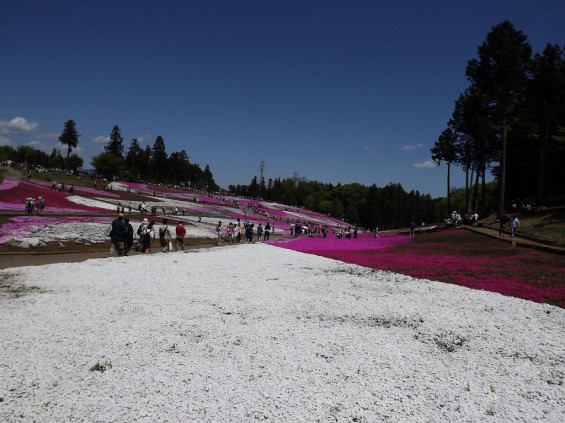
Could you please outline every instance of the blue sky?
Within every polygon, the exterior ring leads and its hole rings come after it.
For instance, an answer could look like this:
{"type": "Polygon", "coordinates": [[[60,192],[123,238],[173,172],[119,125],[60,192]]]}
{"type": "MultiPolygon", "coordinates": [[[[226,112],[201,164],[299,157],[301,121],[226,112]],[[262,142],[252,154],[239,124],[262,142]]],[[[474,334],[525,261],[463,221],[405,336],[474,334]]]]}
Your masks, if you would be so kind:
{"type": "MultiPolygon", "coordinates": [[[[3,3],[0,15],[0,39],[4,42],[0,72],[0,145],[31,145],[50,153],[54,147],[67,151],[57,140],[67,119],[75,120],[80,135],[78,152],[88,169],[91,156],[101,153],[114,124],[120,126],[126,151],[132,138],[138,138],[142,146],[152,146],[157,136],[163,136],[168,154],[185,149],[192,163],[209,164],[218,184],[226,189],[229,184],[248,184],[259,171],[259,162],[265,161],[264,178],[292,177],[294,173],[311,180],[383,186],[392,182],[434,197],[446,195],[446,167],[431,163],[430,150],[452,114],[454,102],[468,85],[464,69],[492,27],[507,19],[526,34],[534,52],[541,52],[547,43],[565,45],[565,4],[562,0],[393,1],[346,0],[176,1],[143,2],[132,0],[62,1],[14,0],[3,3]]],[[[461,169],[452,170],[453,186],[464,186],[461,169]]]]}

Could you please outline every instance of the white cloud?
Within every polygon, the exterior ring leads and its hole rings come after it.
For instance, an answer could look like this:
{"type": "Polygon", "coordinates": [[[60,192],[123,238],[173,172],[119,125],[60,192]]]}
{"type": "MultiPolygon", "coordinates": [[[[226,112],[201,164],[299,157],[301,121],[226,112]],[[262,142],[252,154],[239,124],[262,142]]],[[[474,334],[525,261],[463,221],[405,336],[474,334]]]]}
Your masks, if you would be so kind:
{"type": "Polygon", "coordinates": [[[437,167],[437,163],[434,161],[430,159],[429,160],[419,163],[414,163],[413,166],[417,168],[423,168],[428,169],[435,168],[437,167]]]}
{"type": "Polygon", "coordinates": [[[422,143],[417,143],[419,144],[411,145],[406,145],[399,148],[403,151],[408,151],[424,147],[424,144],[422,143]]]}
{"type": "Polygon", "coordinates": [[[109,139],[109,136],[97,136],[91,140],[92,143],[99,144],[104,144],[108,143],[109,139]]]}
{"type": "Polygon", "coordinates": [[[136,137],[137,140],[140,145],[151,137],[150,133],[149,134],[143,135],[136,137]]]}
{"type": "Polygon", "coordinates": [[[0,132],[5,134],[9,133],[26,132],[30,132],[34,130],[39,124],[36,122],[32,122],[22,117],[16,117],[8,121],[0,120],[0,132]]]}
{"type": "Polygon", "coordinates": [[[28,145],[38,149],[42,149],[43,145],[44,144],[40,141],[34,140],[36,141],[31,141],[28,145]]]}

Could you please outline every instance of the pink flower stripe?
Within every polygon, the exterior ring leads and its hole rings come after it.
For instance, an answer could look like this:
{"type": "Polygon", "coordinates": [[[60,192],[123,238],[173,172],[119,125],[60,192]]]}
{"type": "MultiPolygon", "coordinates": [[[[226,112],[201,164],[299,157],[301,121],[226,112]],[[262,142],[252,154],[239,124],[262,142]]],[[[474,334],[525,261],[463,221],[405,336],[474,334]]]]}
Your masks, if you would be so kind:
{"type": "Polygon", "coordinates": [[[7,190],[14,188],[19,185],[19,181],[15,181],[8,179],[4,179],[0,185],[0,191],[7,190]]]}
{"type": "Polygon", "coordinates": [[[0,244],[8,242],[14,238],[19,237],[28,237],[36,228],[51,225],[63,223],[90,222],[88,223],[104,223],[111,222],[111,219],[103,217],[57,217],[35,216],[18,216],[10,218],[8,222],[0,226],[0,244]]]}
{"type": "Polygon", "coordinates": [[[260,204],[260,200],[254,200],[250,199],[231,196],[223,196],[224,201],[234,204],[232,203],[236,202],[238,206],[256,206],[260,204]]]}
{"type": "Polygon", "coordinates": [[[405,274],[421,279],[426,279],[452,283],[474,289],[479,289],[538,302],[548,302],[565,308],[565,258],[536,250],[520,249],[464,231],[444,231],[441,233],[427,234],[416,243],[395,243],[396,239],[411,239],[409,236],[390,237],[386,234],[381,234],[380,238],[376,239],[374,247],[352,239],[332,240],[326,246],[323,239],[311,238],[281,243],[274,242],[273,245],[331,258],[371,268],[386,270],[405,274]],[[443,239],[447,240],[445,251],[438,251],[443,239]],[[549,261],[553,262],[551,266],[544,265],[549,261]]]}
{"type": "Polygon", "coordinates": [[[381,233],[379,238],[375,238],[373,234],[364,232],[358,234],[358,239],[348,238],[337,238],[335,234],[329,233],[327,238],[319,237],[308,238],[303,236],[291,239],[279,245],[280,247],[297,251],[323,256],[327,256],[327,252],[331,252],[337,255],[342,255],[346,256],[353,251],[370,251],[390,248],[407,243],[413,238],[409,236],[403,236],[396,233],[381,233]]]}

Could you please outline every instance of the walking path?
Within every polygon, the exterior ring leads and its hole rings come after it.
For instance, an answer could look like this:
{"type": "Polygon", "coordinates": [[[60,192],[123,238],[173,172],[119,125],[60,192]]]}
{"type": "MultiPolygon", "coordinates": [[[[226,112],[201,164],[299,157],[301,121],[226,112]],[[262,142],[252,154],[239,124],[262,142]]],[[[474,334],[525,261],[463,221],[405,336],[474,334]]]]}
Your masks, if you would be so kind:
{"type": "MultiPolygon", "coordinates": [[[[109,242],[103,244],[96,246],[87,251],[68,252],[39,252],[39,253],[15,251],[0,253],[0,269],[4,269],[25,266],[36,266],[57,263],[62,263],[81,262],[92,259],[109,257],[109,242]]],[[[217,247],[214,240],[210,239],[195,239],[191,240],[185,239],[185,252],[196,249],[217,247]]],[[[156,254],[160,253],[160,245],[158,239],[152,242],[151,254],[156,254]]],[[[133,255],[144,254],[132,250],[129,255],[133,255]]],[[[220,247],[229,245],[226,243],[220,247]]]]}
{"type": "Polygon", "coordinates": [[[510,243],[518,247],[532,248],[548,252],[565,255],[565,247],[544,240],[531,238],[518,234],[512,238],[509,234],[499,235],[498,228],[487,226],[470,226],[466,229],[504,242],[510,243]]]}

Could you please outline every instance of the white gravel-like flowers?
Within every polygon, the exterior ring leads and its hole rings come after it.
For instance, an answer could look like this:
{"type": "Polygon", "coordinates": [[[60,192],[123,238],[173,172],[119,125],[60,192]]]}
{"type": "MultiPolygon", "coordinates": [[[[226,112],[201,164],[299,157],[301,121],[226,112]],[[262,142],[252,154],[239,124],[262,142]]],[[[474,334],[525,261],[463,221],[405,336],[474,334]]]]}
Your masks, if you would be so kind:
{"type": "Polygon", "coordinates": [[[0,421],[73,421],[202,421],[225,422],[258,421],[431,421],[562,422],[565,416],[565,341],[565,310],[551,306],[387,272],[377,271],[263,244],[254,244],[185,252],[90,260],[85,262],[6,269],[0,272],[0,296],[2,347],[0,351],[0,421]]]}

